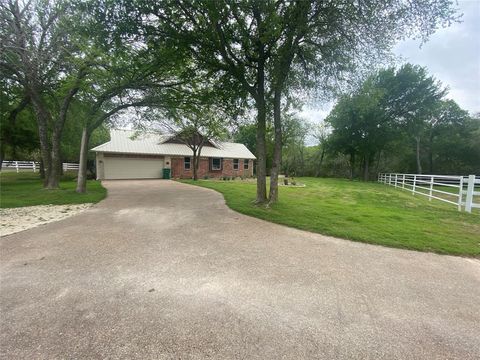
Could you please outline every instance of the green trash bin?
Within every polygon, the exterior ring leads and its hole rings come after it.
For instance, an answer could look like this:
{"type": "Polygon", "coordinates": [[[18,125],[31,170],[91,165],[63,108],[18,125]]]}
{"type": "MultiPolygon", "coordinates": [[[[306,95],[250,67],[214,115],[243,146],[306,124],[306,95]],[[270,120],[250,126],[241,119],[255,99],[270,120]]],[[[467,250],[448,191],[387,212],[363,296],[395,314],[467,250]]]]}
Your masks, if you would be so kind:
{"type": "Polygon", "coordinates": [[[169,168],[164,168],[163,171],[163,179],[170,179],[171,171],[171,169],[169,168]]]}

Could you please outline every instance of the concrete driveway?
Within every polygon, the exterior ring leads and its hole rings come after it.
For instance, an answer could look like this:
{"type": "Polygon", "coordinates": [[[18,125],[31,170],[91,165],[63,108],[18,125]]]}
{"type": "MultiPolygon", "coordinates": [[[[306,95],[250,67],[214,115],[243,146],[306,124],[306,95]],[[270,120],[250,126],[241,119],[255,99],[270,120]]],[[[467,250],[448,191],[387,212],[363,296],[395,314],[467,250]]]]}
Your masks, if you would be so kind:
{"type": "Polygon", "coordinates": [[[1,357],[7,359],[93,358],[184,359],[306,359],[480,359],[480,261],[469,259],[393,249],[341,240],[296,230],[240,215],[227,208],[221,195],[213,191],[170,181],[105,181],[109,197],[90,210],[68,219],[2,238],[0,271],[1,277],[1,357]]]}

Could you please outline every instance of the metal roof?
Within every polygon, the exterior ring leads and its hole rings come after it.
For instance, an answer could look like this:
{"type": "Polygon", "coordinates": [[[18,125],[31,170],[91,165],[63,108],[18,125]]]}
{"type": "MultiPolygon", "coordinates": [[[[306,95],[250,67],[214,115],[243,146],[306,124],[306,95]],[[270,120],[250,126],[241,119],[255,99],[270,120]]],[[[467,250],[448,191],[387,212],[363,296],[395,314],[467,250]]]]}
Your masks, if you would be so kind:
{"type": "MultiPolygon", "coordinates": [[[[135,154],[148,154],[178,156],[192,156],[193,152],[187,145],[174,143],[162,143],[172,136],[170,135],[161,135],[153,133],[142,133],[136,136],[136,132],[131,130],[110,130],[110,141],[91,149],[91,151],[100,152],[116,153],[135,154]]],[[[242,159],[255,159],[255,156],[249,151],[245,145],[238,143],[215,141],[216,147],[204,146],[201,151],[201,157],[237,158],[242,159]]]]}

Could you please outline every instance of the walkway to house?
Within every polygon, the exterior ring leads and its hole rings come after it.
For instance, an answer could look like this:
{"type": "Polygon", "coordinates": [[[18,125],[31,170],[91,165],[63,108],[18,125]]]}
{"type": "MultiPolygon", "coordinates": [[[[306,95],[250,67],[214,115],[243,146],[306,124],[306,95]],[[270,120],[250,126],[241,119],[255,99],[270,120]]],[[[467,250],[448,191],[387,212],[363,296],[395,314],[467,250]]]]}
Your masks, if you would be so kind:
{"type": "Polygon", "coordinates": [[[106,181],[109,194],[107,199],[83,213],[64,220],[5,237],[0,240],[0,297],[1,313],[0,358],[189,358],[244,359],[355,358],[416,359],[448,358],[469,359],[480,358],[480,260],[393,249],[336,239],[288,228],[238,214],[226,208],[221,195],[210,190],[170,181],[106,181]]]}

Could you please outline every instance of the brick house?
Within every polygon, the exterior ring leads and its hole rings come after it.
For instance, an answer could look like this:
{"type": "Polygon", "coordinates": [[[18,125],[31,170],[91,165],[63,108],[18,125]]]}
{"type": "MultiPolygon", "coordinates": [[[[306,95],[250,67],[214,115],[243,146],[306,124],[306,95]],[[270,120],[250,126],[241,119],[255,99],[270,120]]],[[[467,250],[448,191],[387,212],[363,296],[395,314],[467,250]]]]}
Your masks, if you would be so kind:
{"type": "MultiPolygon", "coordinates": [[[[189,147],[180,141],[176,135],[161,135],[152,133],[136,135],[134,131],[124,130],[110,130],[110,141],[92,149],[96,154],[96,161],[97,179],[128,179],[163,178],[163,168],[171,169],[171,178],[193,178],[193,152],[189,147]]],[[[206,140],[201,152],[198,173],[198,178],[209,177],[252,177],[255,156],[242,144],[229,142],[217,142],[206,140]]]]}

